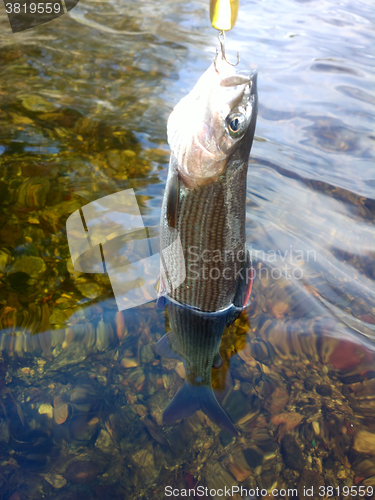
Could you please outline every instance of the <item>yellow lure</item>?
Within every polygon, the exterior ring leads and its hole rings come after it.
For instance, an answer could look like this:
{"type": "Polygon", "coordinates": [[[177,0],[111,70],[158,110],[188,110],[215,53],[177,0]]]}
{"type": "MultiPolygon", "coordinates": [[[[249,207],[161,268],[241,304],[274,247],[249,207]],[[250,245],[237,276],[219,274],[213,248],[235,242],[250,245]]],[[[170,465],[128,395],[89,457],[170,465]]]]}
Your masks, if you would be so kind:
{"type": "Polygon", "coordinates": [[[238,13],[239,7],[239,0],[210,0],[210,17],[212,25],[214,28],[220,31],[227,31],[231,30],[234,26],[237,20],[238,13]]]}

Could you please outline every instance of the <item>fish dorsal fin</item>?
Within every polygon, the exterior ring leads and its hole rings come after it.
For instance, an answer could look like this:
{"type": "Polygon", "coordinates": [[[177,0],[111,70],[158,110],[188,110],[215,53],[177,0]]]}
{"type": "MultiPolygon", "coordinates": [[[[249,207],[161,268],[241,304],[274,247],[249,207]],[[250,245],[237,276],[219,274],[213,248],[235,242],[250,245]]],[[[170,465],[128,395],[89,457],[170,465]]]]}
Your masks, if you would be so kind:
{"type": "Polygon", "coordinates": [[[179,353],[180,350],[178,340],[176,336],[172,330],[163,336],[156,344],[156,353],[159,355],[169,359],[174,359],[182,361],[182,357],[179,353]]]}
{"type": "Polygon", "coordinates": [[[180,181],[179,176],[177,171],[175,171],[169,182],[168,188],[167,207],[167,221],[169,227],[175,228],[177,224],[178,212],[179,208],[180,186],[180,181]]]}

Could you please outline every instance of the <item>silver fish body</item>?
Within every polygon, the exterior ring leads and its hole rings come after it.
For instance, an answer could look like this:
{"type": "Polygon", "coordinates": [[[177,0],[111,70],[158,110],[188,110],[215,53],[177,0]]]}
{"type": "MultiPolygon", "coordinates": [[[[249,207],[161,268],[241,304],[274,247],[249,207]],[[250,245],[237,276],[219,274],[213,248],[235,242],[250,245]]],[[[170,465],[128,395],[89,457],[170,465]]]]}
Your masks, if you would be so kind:
{"type": "MultiPolygon", "coordinates": [[[[164,423],[171,423],[201,409],[220,426],[235,434],[235,428],[216,400],[211,387],[211,368],[220,364],[219,346],[225,326],[238,317],[249,297],[251,289],[251,263],[246,247],[245,223],[246,217],[246,180],[249,156],[256,124],[258,101],[256,72],[247,78],[239,73],[218,55],[215,62],[202,76],[194,88],[174,109],[168,121],[168,138],[171,149],[171,156],[167,183],[162,207],[161,226],[174,228],[178,231],[185,259],[185,269],[181,269],[181,263],[171,252],[166,258],[166,267],[175,278],[186,272],[186,279],[174,289],[171,283],[176,281],[165,275],[161,285],[161,294],[167,294],[167,309],[172,330],[158,342],[157,349],[159,354],[183,360],[186,371],[185,383],[164,412],[164,423]]],[[[161,243],[165,249],[170,243],[166,230],[161,243]]]]}

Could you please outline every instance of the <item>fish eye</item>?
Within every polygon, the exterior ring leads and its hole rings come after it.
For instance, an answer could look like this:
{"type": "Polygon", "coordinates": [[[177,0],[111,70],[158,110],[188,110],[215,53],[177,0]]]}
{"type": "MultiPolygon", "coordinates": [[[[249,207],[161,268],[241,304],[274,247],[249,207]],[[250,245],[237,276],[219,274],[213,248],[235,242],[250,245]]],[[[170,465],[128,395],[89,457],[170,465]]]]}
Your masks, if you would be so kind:
{"type": "Polygon", "coordinates": [[[246,128],[246,119],[244,115],[244,114],[236,112],[237,113],[232,113],[228,116],[226,120],[227,122],[227,126],[230,136],[234,138],[240,137],[245,132],[246,128]]]}

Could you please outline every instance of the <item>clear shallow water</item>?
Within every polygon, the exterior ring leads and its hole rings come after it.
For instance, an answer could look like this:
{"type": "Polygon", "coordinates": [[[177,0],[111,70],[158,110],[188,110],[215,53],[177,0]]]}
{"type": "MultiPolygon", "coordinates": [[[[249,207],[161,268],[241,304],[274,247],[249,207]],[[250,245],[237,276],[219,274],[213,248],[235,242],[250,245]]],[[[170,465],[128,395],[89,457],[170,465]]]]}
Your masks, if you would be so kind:
{"type": "Polygon", "coordinates": [[[182,383],[182,366],[154,354],[153,345],[166,329],[164,315],[151,304],[122,315],[117,312],[109,281],[105,276],[80,274],[72,270],[64,225],[71,212],[98,198],[133,186],[146,224],[157,224],[167,170],[166,118],[175,103],[188,92],[211,61],[217,44],[215,32],[209,26],[206,2],[158,4],[147,2],[81,2],[70,14],[44,26],[13,36],[1,6],[0,29],[0,261],[1,269],[0,404],[0,494],[2,498],[163,498],[166,484],[181,488],[198,483],[211,488],[239,485],[249,488],[296,487],[302,499],[304,485],[341,487],[340,499],[343,486],[375,485],[374,312],[374,85],[373,42],[374,10],[369,2],[289,2],[243,2],[236,28],[226,36],[228,58],[240,51],[242,69],[258,69],[260,110],[248,173],[247,237],[257,273],[249,312],[225,333],[222,342],[223,368],[213,373],[213,383],[221,403],[241,431],[241,437],[232,441],[200,413],[174,426],[161,426],[161,413],[182,383]]]}

